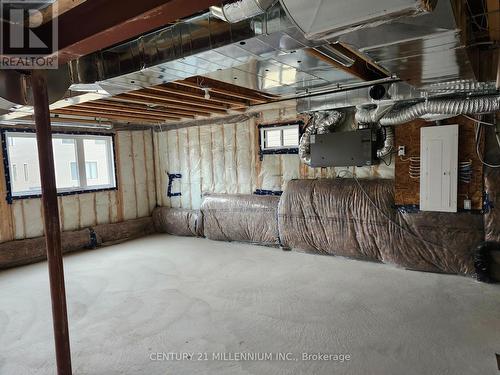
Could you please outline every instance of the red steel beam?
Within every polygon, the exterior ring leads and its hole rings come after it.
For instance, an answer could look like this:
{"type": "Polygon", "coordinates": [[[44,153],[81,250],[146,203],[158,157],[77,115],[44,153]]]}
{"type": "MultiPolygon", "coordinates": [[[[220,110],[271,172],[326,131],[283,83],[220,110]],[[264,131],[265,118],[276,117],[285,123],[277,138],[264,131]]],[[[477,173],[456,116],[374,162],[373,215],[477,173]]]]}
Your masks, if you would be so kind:
{"type": "Polygon", "coordinates": [[[85,2],[61,15],[52,21],[40,26],[41,33],[45,27],[49,31],[53,22],[58,22],[59,34],[59,65],[63,63],[136,37],[140,35],[164,26],[175,21],[208,9],[211,5],[220,5],[222,0],[93,0],[85,2]]]}

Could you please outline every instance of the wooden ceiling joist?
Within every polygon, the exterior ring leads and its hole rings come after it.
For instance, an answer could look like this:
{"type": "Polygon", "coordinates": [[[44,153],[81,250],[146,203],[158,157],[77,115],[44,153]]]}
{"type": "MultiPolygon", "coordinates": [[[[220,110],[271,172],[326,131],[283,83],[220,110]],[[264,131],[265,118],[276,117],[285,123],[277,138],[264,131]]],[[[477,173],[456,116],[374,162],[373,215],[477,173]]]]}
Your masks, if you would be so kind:
{"type": "Polygon", "coordinates": [[[135,91],[127,93],[127,95],[132,96],[145,98],[149,98],[161,101],[167,102],[177,103],[181,102],[187,104],[204,108],[209,109],[214,109],[225,110],[229,108],[229,106],[225,104],[221,104],[211,103],[207,101],[196,100],[192,99],[185,99],[181,97],[177,96],[167,95],[160,95],[153,93],[149,91],[144,91],[135,91]]]}
{"type": "MultiPolygon", "coordinates": [[[[76,109],[70,108],[72,109],[59,109],[51,112],[57,114],[89,117],[94,118],[104,118],[109,119],[120,120],[130,122],[135,122],[139,121],[147,123],[156,124],[161,123],[166,121],[159,118],[155,118],[126,114],[128,115],[122,115],[103,112],[98,112],[91,110],[86,110],[76,109]]],[[[180,118],[174,118],[169,121],[176,120],[180,120],[180,118]]]]}
{"type": "Polygon", "coordinates": [[[229,111],[236,112],[246,111],[247,107],[254,104],[266,103],[278,97],[207,78],[201,80],[209,89],[210,98],[206,97],[204,89],[198,85],[200,77],[194,77],[186,80],[173,82],[120,94],[113,97],[75,104],[70,106],[53,110],[52,114],[69,115],[87,117],[93,121],[97,118],[148,124],[158,124],[179,121],[185,119],[194,119],[198,117],[209,117],[213,115],[227,115],[229,111]]]}
{"type": "Polygon", "coordinates": [[[150,97],[148,98],[136,96],[132,96],[128,93],[126,94],[122,94],[112,99],[123,100],[132,100],[137,103],[138,102],[145,104],[155,104],[170,109],[176,109],[196,111],[203,111],[211,113],[220,114],[225,114],[228,112],[224,109],[206,108],[185,104],[182,102],[167,101],[156,99],[150,97]]]}
{"type": "Polygon", "coordinates": [[[114,114],[126,116],[131,116],[145,118],[155,119],[159,120],[166,119],[177,120],[181,118],[179,116],[167,115],[145,114],[141,114],[126,112],[122,110],[109,109],[97,108],[85,108],[78,105],[73,107],[74,110],[91,113],[106,114],[114,114]]]}
{"type": "Polygon", "coordinates": [[[211,91],[231,96],[233,97],[266,102],[278,98],[278,96],[239,86],[205,77],[198,76],[194,76],[181,81],[176,81],[175,83],[197,88],[206,87],[210,88],[211,91]]]}
{"type": "Polygon", "coordinates": [[[76,108],[91,109],[122,113],[128,114],[126,113],[141,115],[161,117],[169,118],[174,117],[189,118],[193,118],[196,116],[187,114],[180,115],[176,115],[172,114],[172,113],[145,108],[143,109],[139,109],[123,107],[117,107],[113,105],[102,104],[95,102],[93,103],[89,103],[79,104],[73,107],[76,108]]]}
{"type": "Polygon", "coordinates": [[[211,102],[223,104],[227,104],[231,106],[244,107],[248,106],[248,100],[238,100],[224,96],[213,95],[213,94],[209,88],[210,99],[205,99],[205,94],[201,88],[199,90],[190,87],[186,87],[181,90],[180,86],[174,87],[157,86],[155,87],[151,87],[150,90],[186,97],[205,100],[211,102]]]}
{"type": "Polygon", "coordinates": [[[330,48],[347,57],[353,60],[352,66],[345,66],[315,49],[313,48],[306,49],[307,53],[331,65],[336,68],[361,79],[365,81],[369,81],[387,78],[390,76],[386,71],[359,52],[345,44],[339,43],[329,44],[330,48]]]}
{"type": "Polygon", "coordinates": [[[168,107],[163,103],[159,104],[155,103],[151,103],[150,101],[139,99],[130,99],[122,97],[118,98],[117,97],[113,98],[110,98],[106,100],[100,100],[93,103],[99,103],[109,105],[116,107],[133,108],[152,108],[169,114],[178,115],[190,115],[204,117],[210,117],[212,113],[208,112],[194,109],[192,110],[173,108],[169,106],[168,107]]]}
{"type": "MultiPolygon", "coordinates": [[[[231,91],[221,88],[217,88],[211,87],[210,90],[212,92],[226,95],[230,95],[239,98],[249,100],[258,104],[265,103],[267,100],[257,97],[257,96],[244,93],[231,92],[231,91]]],[[[181,82],[176,82],[177,84],[193,88],[199,88],[198,84],[194,82],[183,81],[181,82]]]]}
{"type": "Polygon", "coordinates": [[[42,34],[50,32],[54,22],[57,22],[58,28],[65,31],[58,34],[58,49],[59,65],[78,58],[134,38],[178,20],[206,10],[213,5],[219,5],[220,0],[151,0],[129,1],[105,0],[80,1],[75,0],[63,0],[71,8],[56,18],[40,26],[37,31],[42,34]],[[76,2],[78,6],[71,7],[71,2],[76,2]]]}

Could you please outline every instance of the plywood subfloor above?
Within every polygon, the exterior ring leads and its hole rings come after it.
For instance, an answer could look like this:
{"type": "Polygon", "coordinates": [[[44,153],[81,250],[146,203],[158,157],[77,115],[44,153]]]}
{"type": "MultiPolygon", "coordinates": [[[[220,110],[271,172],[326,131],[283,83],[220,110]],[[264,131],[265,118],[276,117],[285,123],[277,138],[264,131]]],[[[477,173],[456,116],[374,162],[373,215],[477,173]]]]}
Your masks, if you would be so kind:
{"type": "Polygon", "coordinates": [[[279,97],[272,95],[203,77],[198,76],[183,80],[128,92],[104,99],[91,101],[53,110],[52,114],[62,117],[71,116],[91,120],[109,120],[119,122],[150,125],[168,124],[188,119],[206,118],[216,115],[224,115],[233,113],[244,112],[246,108],[252,105],[267,103],[279,97]]]}

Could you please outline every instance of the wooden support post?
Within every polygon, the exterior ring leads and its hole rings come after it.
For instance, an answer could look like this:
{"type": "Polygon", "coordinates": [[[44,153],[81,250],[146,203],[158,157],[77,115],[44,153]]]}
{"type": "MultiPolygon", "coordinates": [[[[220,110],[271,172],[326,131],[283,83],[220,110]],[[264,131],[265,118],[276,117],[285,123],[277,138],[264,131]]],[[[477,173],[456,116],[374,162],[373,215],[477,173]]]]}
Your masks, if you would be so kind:
{"type": "Polygon", "coordinates": [[[33,70],[31,76],[34,104],[34,111],[41,183],[45,238],[46,244],[53,318],[57,371],[57,375],[68,375],[72,374],[65,288],[61,242],[61,234],[59,218],[53,150],[48,96],[46,76],[42,70],[33,70]]]}

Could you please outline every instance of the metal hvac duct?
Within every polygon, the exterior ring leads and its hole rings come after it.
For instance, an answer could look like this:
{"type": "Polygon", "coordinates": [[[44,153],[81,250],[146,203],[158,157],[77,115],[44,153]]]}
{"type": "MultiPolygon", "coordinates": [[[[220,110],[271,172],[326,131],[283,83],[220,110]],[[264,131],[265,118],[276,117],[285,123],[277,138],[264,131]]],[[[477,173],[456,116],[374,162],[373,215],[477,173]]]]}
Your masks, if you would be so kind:
{"type": "Polygon", "coordinates": [[[248,19],[237,24],[227,23],[215,17],[209,12],[142,36],[126,43],[74,60],[70,64],[73,83],[84,84],[107,81],[128,86],[132,89],[159,84],[170,81],[177,80],[204,73],[222,67],[219,65],[207,66],[210,61],[199,61],[199,65],[193,65],[196,61],[187,58],[234,43],[254,37],[259,33],[259,20],[248,19]],[[138,73],[136,79],[125,76],[133,73],[138,73]],[[119,77],[126,78],[113,81],[109,80],[119,77]]]}
{"type": "Polygon", "coordinates": [[[396,125],[408,122],[426,115],[450,115],[473,114],[495,112],[500,110],[500,95],[484,96],[462,99],[430,100],[421,102],[407,108],[389,113],[380,119],[381,126],[396,125]]]}
{"type": "Polygon", "coordinates": [[[366,0],[338,0],[334,1],[314,0],[279,0],[289,17],[308,39],[314,40],[321,39],[327,39],[361,28],[375,26],[392,21],[399,17],[416,15],[432,11],[438,0],[380,0],[367,2],[366,0]]]}
{"type": "MultiPolygon", "coordinates": [[[[276,4],[263,15],[259,15],[234,24],[226,22],[215,17],[209,12],[181,21],[117,46],[85,56],[70,62],[67,68],[67,77],[58,81],[71,82],[70,91],[87,92],[76,96],[69,96],[57,103],[57,108],[153,86],[184,79],[194,76],[209,76],[213,74],[229,74],[233,76],[240,75],[239,85],[255,89],[261,89],[268,78],[262,76],[268,66],[261,66],[260,71],[254,73],[244,69],[241,65],[259,66],[272,56],[282,56],[290,51],[295,51],[314,44],[309,45],[296,28],[287,18],[280,6],[276,4]]],[[[32,108],[27,105],[6,115],[3,119],[10,120],[31,114],[32,108]]],[[[280,87],[279,82],[273,82],[272,87],[280,87]]],[[[276,66],[277,62],[267,64],[271,67],[276,66]]],[[[217,76],[213,79],[225,80],[217,76]]]]}
{"type": "MultiPolygon", "coordinates": [[[[0,110],[6,111],[19,106],[33,105],[33,100],[31,92],[31,83],[28,70],[26,73],[14,70],[0,70],[0,110]]],[[[56,70],[47,70],[46,73],[51,84],[49,85],[48,90],[49,102],[53,103],[63,98],[71,84],[70,79],[69,68],[65,65],[56,70]]]]}
{"type": "Polygon", "coordinates": [[[227,22],[232,23],[240,22],[246,19],[251,18],[266,12],[277,0],[240,0],[232,3],[226,4],[221,7],[214,6],[210,7],[211,13],[216,17],[227,22]]]}
{"type": "Polygon", "coordinates": [[[377,108],[370,110],[363,108],[358,108],[355,116],[357,123],[373,123],[376,119],[381,126],[388,126],[397,125],[409,122],[418,118],[437,118],[448,117],[465,114],[476,114],[500,111],[500,95],[488,95],[468,98],[434,99],[423,101],[402,109],[391,111],[380,118],[376,115],[381,112],[377,108]]]}

